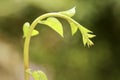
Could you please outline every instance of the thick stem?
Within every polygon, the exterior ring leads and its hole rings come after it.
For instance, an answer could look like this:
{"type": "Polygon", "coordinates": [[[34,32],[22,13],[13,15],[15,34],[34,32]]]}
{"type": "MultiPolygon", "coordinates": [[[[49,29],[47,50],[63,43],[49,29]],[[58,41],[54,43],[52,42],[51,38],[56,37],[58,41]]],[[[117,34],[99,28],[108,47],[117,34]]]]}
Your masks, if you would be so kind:
{"type": "Polygon", "coordinates": [[[32,32],[37,24],[42,20],[48,17],[53,17],[51,16],[56,17],[58,17],[71,21],[76,23],[77,24],[73,19],[67,16],[57,13],[48,13],[46,14],[45,14],[41,16],[40,16],[34,20],[30,27],[30,29],[27,36],[26,35],[24,46],[24,70],[25,80],[29,80],[29,75],[26,71],[28,68],[29,70],[29,49],[31,36],[32,32]]]}

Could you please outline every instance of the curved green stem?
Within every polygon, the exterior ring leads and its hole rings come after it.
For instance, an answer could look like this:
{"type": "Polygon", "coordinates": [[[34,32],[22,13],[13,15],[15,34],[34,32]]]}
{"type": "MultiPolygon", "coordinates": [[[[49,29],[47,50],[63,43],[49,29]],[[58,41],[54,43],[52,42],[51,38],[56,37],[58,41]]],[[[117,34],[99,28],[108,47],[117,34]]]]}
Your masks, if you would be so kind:
{"type": "Polygon", "coordinates": [[[59,17],[65,19],[69,21],[71,21],[77,24],[79,23],[76,22],[71,18],[65,15],[64,15],[57,13],[48,13],[43,15],[42,15],[35,19],[32,23],[30,27],[30,29],[27,36],[26,35],[24,46],[24,68],[25,80],[29,80],[29,75],[26,71],[28,68],[29,70],[29,49],[31,36],[32,32],[37,24],[44,19],[48,17],[59,17]]]}

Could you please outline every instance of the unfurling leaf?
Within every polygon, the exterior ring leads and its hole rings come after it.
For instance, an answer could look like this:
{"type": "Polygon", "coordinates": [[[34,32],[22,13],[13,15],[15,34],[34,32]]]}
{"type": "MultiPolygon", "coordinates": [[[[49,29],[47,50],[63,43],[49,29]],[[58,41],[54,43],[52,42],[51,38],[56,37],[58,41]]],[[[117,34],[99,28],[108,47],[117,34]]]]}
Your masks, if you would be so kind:
{"type": "Polygon", "coordinates": [[[75,12],[75,7],[74,7],[70,9],[65,11],[57,12],[59,13],[70,17],[74,16],[74,15],[76,11],[75,12]]]}
{"type": "MultiPolygon", "coordinates": [[[[84,27],[75,21],[73,20],[67,20],[69,23],[71,27],[72,35],[73,35],[77,32],[78,28],[82,34],[83,39],[83,43],[85,47],[87,45],[89,47],[95,44],[89,39],[95,37],[95,35],[91,33],[93,33],[93,32],[84,27]]],[[[70,17],[74,16],[75,12],[75,7],[73,7],[73,8],[66,11],[58,12],[59,13],[67,16],[70,17]]]]}
{"type": "Polygon", "coordinates": [[[54,30],[63,37],[63,29],[62,25],[58,19],[54,17],[50,17],[45,20],[39,22],[42,24],[43,24],[47,25],[54,30]]]}
{"type": "Polygon", "coordinates": [[[75,23],[74,23],[70,21],[68,21],[70,25],[72,34],[73,35],[77,32],[78,28],[75,23]]]}
{"type": "Polygon", "coordinates": [[[32,72],[29,68],[26,72],[31,75],[34,79],[35,80],[48,80],[46,74],[44,72],[40,71],[34,71],[32,72]]]}
{"type": "Polygon", "coordinates": [[[91,46],[95,44],[89,39],[95,37],[97,35],[92,34],[93,32],[87,29],[81,25],[78,25],[79,27],[80,32],[82,33],[83,41],[84,46],[86,46],[86,43],[89,48],[91,46]]]}
{"type": "Polygon", "coordinates": [[[23,29],[23,37],[26,37],[29,30],[30,25],[27,21],[25,24],[24,22],[23,29]]]}
{"type": "MultiPolygon", "coordinates": [[[[28,34],[30,26],[30,23],[26,22],[25,24],[24,22],[23,29],[23,38],[25,38],[28,34]]],[[[40,33],[36,30],[33,30],[31,36],[35,36],[39,34],[40,33]]]]}

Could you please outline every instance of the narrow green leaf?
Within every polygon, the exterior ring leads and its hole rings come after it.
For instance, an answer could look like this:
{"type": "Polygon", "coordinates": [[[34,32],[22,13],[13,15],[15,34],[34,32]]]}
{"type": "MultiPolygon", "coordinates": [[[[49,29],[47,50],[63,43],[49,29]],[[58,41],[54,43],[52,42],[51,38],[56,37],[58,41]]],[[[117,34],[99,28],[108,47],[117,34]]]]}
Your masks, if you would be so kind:
{"type": "Polygon", "coordinates": [[[74,7],[70,9],[65,11],[57,12],[59,13],[70,17],[74,16],[76,11],[75,12],[75,7],[74,7]]]}
{"type": "Polygon", "coordinates": [[[95,44],[89,39],[87,45],[89,47],[95,44]]]}
{"type": "Polygon", "coordinates": [[[87,46],[89,47],[93,45],[95,44],[89,39],[95,37],[96,35],[90,33],[94,33],[91,31],[79,24],[78,26],[81,33],[82,33],[83,41],[84,46],[88,45],[87,46]]]}
{"type": "Polygon", "coordinates": [[[88,33],[88,37],[91,38],[95,37],[97,35],[89,34],[88,33]]]}
{"type": "Polygon", "coordinates": [[[41,24],[43,24],[47,25],[54,30],[63,37],[63,29],[62,25],[58,19],[53,17],[49,17],[48,19],[47,17],[47,20],[40,21],[41,24]]]}
{"type": "MultiPolygon", "coordinates": [[[[30,23],[26,22],[25,24],[24,22],[23,29],[23,38],[27,36],[29,31],[30,25],[30,23]]],[[[36,30],[33,30],[31,36],[35,36],[39,34],[40,33],[36,30]]]]}
{"type": "Polygon", "coordinates": [[[68,21],[70,25],[72,34],[73,35],[77,32],[78,28],[76,24],[70,21],[68,21]]]}
{"type": "Polygon", "coordinates": [[[79,24],[80,25],[78,25],[80,30],[83,32],[91,33],[93,32],[88,29],[79,24]]]}

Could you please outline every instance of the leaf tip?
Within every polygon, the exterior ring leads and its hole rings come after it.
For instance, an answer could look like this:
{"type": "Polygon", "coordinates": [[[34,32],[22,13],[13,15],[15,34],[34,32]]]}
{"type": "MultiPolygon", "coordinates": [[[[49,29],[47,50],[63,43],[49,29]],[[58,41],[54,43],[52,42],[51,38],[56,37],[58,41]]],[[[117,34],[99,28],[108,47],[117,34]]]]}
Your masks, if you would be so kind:
{"type": "Polygon", "coordinates": [[[76,10],[76,6],[75,5],[72,9],[76,10]]]}
{"type": "Polygon", "coordinates": [[[76,12],[75,8],[77,7],[74,7],[70,9],[65,11],[57,12],[59,13],[67,16],[70,17],[74,16],[76,12]]]}

